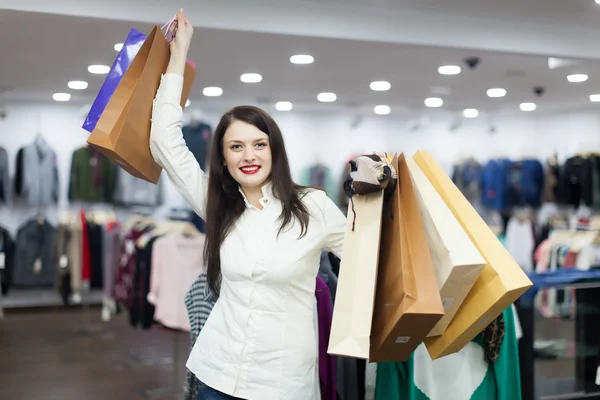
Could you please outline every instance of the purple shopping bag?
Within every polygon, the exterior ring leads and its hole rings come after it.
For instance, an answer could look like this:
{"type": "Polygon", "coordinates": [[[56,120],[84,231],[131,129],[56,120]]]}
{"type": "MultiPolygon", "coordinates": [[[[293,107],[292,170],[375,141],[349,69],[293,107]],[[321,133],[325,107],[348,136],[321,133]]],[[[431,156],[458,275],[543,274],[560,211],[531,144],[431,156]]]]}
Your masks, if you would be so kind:
{"type": "Polygon", "coordinates": [[[123,76],[135,57],[147,37],[147,35],[136,30],[132,29],[129,34],[117,56],[94,102],[91,107],[82,127],[87,131],[91,133],[117,87],[123,76]]]}

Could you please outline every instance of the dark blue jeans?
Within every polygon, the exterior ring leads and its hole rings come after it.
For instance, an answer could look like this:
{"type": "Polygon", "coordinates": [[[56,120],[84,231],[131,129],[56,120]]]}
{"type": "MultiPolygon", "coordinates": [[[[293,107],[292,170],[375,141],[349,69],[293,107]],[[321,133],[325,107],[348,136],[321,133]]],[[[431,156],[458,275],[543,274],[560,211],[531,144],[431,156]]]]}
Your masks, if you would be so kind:
{"type": "Polygon", "coordinates": [[[198,400],[242,400],[235,397],[225,394],[214,389],[208,386],[201,382],[199,384],[199,393],[198,400]]]}

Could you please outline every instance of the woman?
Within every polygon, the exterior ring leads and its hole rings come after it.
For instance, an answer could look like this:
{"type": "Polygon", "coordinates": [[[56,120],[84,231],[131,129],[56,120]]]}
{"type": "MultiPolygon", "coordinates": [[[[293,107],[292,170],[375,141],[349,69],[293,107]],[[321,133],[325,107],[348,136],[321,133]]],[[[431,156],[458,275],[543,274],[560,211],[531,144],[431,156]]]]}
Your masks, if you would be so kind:
{"type": "Polygon", "coordinates": [[[248,106],[235,107],[224,115],[215,131],[209,156],[210,168],[209,177],[204,173],[187,147],[182,136],[182,111],[180,104],[184,71],[193,28],[181,9],[177,17],[176,37],[171,45],[171,58],[154,102],[150,145],[154,160],[163,167],[178,190],[206,223],[205,259],[209,286],[218,299],[190,354],[187,366],[201,382],[200,399],[265,399],[310,400],[320,398],[317,364],[318,352],[315,295],[315,281],[323,247],[341,257],[346,220],[342,213],[323,191],[305,188],[293,183],[281,132],[275,122],[262,110],[248,106]]]}

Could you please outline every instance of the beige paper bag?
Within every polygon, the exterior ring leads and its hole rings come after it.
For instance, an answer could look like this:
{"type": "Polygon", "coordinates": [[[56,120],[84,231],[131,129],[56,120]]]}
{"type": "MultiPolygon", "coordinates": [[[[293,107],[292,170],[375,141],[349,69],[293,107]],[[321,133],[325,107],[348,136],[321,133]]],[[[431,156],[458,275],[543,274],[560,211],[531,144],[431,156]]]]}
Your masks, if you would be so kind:
{"type": "Polygon", "coordinates": [[[432,260],[445,314],[442,318],[429,333],[428,336],[437,336],[443,334],[476,281],[479,277],[485,265],[485,261],[462,227],[431,183],[413,159],[409,157],[406,160],[418,203],[420,215],[424,225],[428,246],[432,260]]]}
{"type": "Polygon", "coordinates": [[[383,190],[374,193],[365,195],[355,195],[352,200],[354,204],[349,207],[344,245],[337,286],[328,351],[331,354],[365,359],[369,359],[370,338],[376,287],[379,255],[379,247],[383,201],[383,190]]]}
{"type": "Polygon", "coordinates": [[[528,277],[492,231],[444,171],[426,151],[418,151],[413,158],[443,199],[486,261],[486,266],[443,335],[427,338],[424,342],[432,358],[436,359],[459,351],[533,285],[528,277]]]}

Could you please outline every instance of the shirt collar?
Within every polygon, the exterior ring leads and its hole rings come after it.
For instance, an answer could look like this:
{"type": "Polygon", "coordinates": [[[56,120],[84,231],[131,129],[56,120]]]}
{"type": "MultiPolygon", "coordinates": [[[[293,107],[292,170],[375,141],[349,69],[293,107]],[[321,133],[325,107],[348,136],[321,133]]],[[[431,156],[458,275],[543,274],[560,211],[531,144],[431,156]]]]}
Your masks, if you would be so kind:
{"type": "MultiPolygon", "coordinates": [[[[268,204],[272,203],[275,198],[273,192],[273,185],[271,181],[268,181],[261,189],[263,196],[259,201],[264,209],[268,204]]],[[[247,207],[255,208],[247,199],[241,187],[239,187],[239,191],[241,194],[247,207]]]]}

